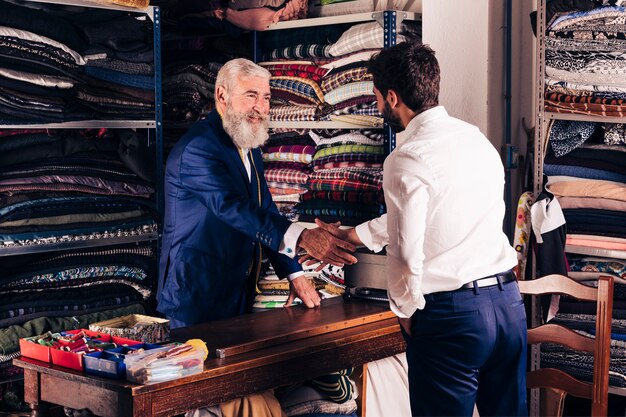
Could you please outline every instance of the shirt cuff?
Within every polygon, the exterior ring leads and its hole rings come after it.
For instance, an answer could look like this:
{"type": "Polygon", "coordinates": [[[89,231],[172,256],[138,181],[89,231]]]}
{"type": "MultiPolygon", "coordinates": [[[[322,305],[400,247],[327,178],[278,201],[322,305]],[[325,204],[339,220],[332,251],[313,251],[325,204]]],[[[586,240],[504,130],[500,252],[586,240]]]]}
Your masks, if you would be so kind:
{"type": "Polygon", "coordinates": [[[305,275],[304,271],[299,271],[292,273],[287,276],[287,278],[290,282],[299,277],[305,275]]]}
{"type": "Polygon", "coordinates": [[[296,223],[292,223],[287,230],[279,246],[278,252],[289,257],[293,259],[296,254],[296,245],[301,234],[306,228],[296,223]]]}
{"type": "Polygon", "coordinates": [[[357,225],[355,231],[360,241],[370,250],[374,252],[380,252],[386,245],[388,243],[386,237],[386,218],[384,222],[379,220],[380,218],[357,225]]]}

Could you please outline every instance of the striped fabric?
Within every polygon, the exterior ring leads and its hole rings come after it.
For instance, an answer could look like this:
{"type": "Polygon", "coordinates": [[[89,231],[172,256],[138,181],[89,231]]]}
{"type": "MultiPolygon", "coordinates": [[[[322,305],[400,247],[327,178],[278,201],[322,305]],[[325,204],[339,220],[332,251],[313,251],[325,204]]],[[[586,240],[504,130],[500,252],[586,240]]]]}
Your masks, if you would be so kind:
{"type": "Polygon", "coordinates": [[[382,127],[384,123],[383,117],[377,117],[366,115],[356,115],[344,114],[342,115],[329,115],[330,120],[335,121],[353,124],[357,126],[376,127],[382,127]]]}
{"type": "MultiPolygon", "coordinates": [[[[306,188],[283,188],[270,186],[274,184],[272,184],[268,183],[268,187],[269,191],[272,196],[281,195],[303,194],[308,191],[307,190],[306,188]]],[[[280,187],[284,186],[282,183],[280,187]]],[[[279,183],[274,183],[277,184],[279,183]]]]}
{"type": "Polygon", "coordinates": [[[297,170],[305,173],[309,173],[311,171],[311,167],[307,164],[300,163],[296,162],[277,162],[269,162],[263,165],[266,171],[270,169],[288,169],[297,170]]]}
{"type": "Polygon", "coordinates": [[[329,52],[331,45],[321,44],[300,44],[279,49],[275,49],[265,55],[263,59],[267,61],[275,60],[281,58],[289,58],[287,59],[300,58],[325,57],[333,56],[329,52]]]}
{"type": "Polygon", "coordinates": [[[282,145],[278,146],[272,146],[264,148],[264,152],[269,153],[281,152],[284,153],[294,153],[301,154],[314,155],[316,148],[311,145],[282,145]]]}
{"type": "Polygon", "coordinates": [[[312,160],[312,155],[303,153],[283,152],[273,152],[269,153],[263,153],[263,161],[280,161],[295,162],[310,163],[312,160]]]}
{"type": "Polygon", "coordinates": [[[357,67],[338,72],[323,79],[320,84],[321,89],[326,93],[348,83],[360,81],[371,81],[374,77],[368,72],[366,67],[357,67]]]}
{"type": "Polygon", "coordinates": [[[356,153],[367,154],[371,154],[382,155],[385,151],[383,146],[374,145],[354,144],[346,144],[344,145],[337,145],[321,149],[317,151],[313,157],[313,161],[314,160],[337,154],[356,153]]]}
{"type": "Polygon", "coordinates": [[[374,163],[359,161],[344,161],[342,162],[327,162],[320,164],[315,164],[314,170],[325,169],[342,168],[359,167],[382,168],[383,164],[382,163],[374,163]]]}
{"type": "Polygon", "coordinates": [[[375,163],[382,164],[384,158],[384,154],[362,153],[345,153],[341,154],[335,154],[316,159],[313,163],[314,169],[324,168],[328,168],[325,164],[346,162],[343,166],[359,166],[357,162],[366,163],[375,163]]]}
{"type": "Polygon", "coordinates": [[[348,179],[332,179],[328,180],[314,179],[309,179],[307,186],[309,190],[318,191],[377,191],[381,190],[381,186],[348,179]]]}
{"type": "Polygon", "coordinates": [[[270,120],[275,121],[313,121],[317,120],[317,114],[319,113],[319,109],[315,106],[297,106],[293,105],[289,106],[284,105],[282,106],[272,106],[270,109],[270,120]]]}
{"type": "Polygon", "coordinates": [[[332,113],[335,115],[349,114],[352,115],[366,115],[378,117],[382,117],[377,107],[376,101],[368,103],[362,103],[347,107],[337,109],[332,113]]]}

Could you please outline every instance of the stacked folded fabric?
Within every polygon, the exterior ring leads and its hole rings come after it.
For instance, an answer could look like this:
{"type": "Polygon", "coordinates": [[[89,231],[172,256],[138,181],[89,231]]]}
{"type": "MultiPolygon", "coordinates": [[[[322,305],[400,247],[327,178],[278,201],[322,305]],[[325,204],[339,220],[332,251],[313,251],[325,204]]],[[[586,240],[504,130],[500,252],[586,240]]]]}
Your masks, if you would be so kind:
{"type": "Polygon", "coordinates": [[[545,43],[546,47],[545,58],[546,62],[545,73],[545,109],[551,112],[585,114],[619,117],[623,117],[626,113],[624,106],[626,98],[626,34],[623,22],[626,15],[626,7],[611,6],[558,14],[547,24],[545,43]]]}
{"type": "Polygon", "coordinates": [[[0,136],[0,168],[0,248],[30,247],[106,237],[152,234],[156,231],[156,218],[154,204],[151,198],[154,193],[154,161],[146,157],[149,153],[147,138],[140,133],[130,130],[97,130],[37,131],[1,131],[0,136]]]}
{"type": "Polygon", "coordinates": [[[309,134],[288,130],[283,132],[274,131],[267,143],[263,146],[264,174],[273,199],[281,213],[293,221],[297,221],[297,214],[294,209],[295,204],[301,200],[301,196],[306,190],[306,186],[311,172],[310,163],[315,150],[315,143],[309,134]]]}
{"type": "Polygon", "coordinates": [[[85,10],[79,7],[63,14],[45,12],[45,6],[37,3],[21,6],[2,1],[0,19],[0,54],[3,58],[0,67],[0,122],[7,124],[43,123],[90,119],[145,119],[154,117],[154,56],[151,23],[130,14],[96,9],[85,10]]]}
{"type": "Polygon", "coordinates": [[[626,259],[626,167],[626,135],[624,131],[624,125],[616,124],[603,125],[599,123],[567,121],[555,121],[549,131],[550,153],[544,158],[544,172],[548,177],[548,189],[556,198],[563,212],[567,227],[566,252],[570,253],[626,259]]]}
{"type": "MultiPolygon", "coordinates": [[[[352,26],[346,25],[338,25],[298,30],[297,32],[287,32],[278,37],[271,32],[261,34],[260,44],[266,48],[261,65],[267,68],[272,74],[270,84],[272,91],[272,104],[270,112],[272,121],[308,121],[331,120],[343,121],[361,126],[382,126],[382,119],[377,109],[371,74],[367,72],[366,64],[370,57],[383,47],[384,36],[382,27],[375,21],[352,26]]],[[[419,28],[410,22],[403,24],[398,36],[398,41],[419,38],[419,28]]]]}
{"type": "MultiPolygon", "coordinates": [[[[560,369],[580,379],[591,382],[593,375],[593,354],[580,351],[574,351],[564,346],[549,344],[542,344],[541,353],[541,367],[552,367],[560,369]]],[[[615,387],[626,387],[626,320],[613,318],[611,334],[611,346],[609,370],[609,385],[615,387]]],[[[595,314],[573,313],[560,313],[551,321],[556,324],[561,324],[589,337],[594,337],[595,329],[595,314]]]]}
{"type": "Polygon", "coordinates": [[[306,186],[308,190],[302,197],[302,202],[296,206],[300,221],[311,222],[316,218],[329,222],[339,221],[344,225],[355,225],[380,216],[385,210],[382,189],[382,164],[385,154],[383,134],[379,131],[367,130],[317,130],[309,133],[317,143],[316,152],[312,159],[313,171],[306,186]]]}

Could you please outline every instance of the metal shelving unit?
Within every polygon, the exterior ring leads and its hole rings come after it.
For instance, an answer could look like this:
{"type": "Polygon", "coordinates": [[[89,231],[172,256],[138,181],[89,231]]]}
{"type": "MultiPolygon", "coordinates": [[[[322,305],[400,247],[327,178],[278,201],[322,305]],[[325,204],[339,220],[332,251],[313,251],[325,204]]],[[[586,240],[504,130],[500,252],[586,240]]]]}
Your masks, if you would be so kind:
{"type": "MultiPolygon", "coordinates": [[[[618,117],[609,117],[586,114],[556,113],[545,110],[544,101],[545,57],[545,30],[547,22],[546,17],[546,0],[537,0],[537,24],[535,60],[535,110],[536,114],[535,121],[534,152],[534,180],[533,184],[534,200],[541,193],[543,180],[543,159],[547,144],[548,130],[552,120],[562,120],[608,123],[624,123],[626,119],[618,117]]],[[[541,312],[537,300],[533,297],[531,306],[532,314],[531,320],[534,326],[542,321],[541,312]]],[[[530,397],[530,415],[539,415],[539,397],[538,390],[534,389],[530,397]]],[[[538,346],[533,344],[530,359],[531,370],[540,366],[540,351],[538,346]]],[[[626,397],[626,388],[609,387],[609,393],[626,397]]],[[[566,252],[586,255],[585,249],[575,248],[566,248],[566,252]]],[[[536,266],[533,258],[533,278],[536,278],[536,266]]]]}
{"type": "Polygon", "coordinates": [[[118,129],[148,129],[148,145],[155,148],[156,183],[155,196],[158,217],[157,232],[138,236],[106,237],[102,239],[68,242],[59,244],[5,247],[0,246],[0,257],[37,252],[68,250],[84,247],[90,247],[158,240],[164,205],[163,188],[163,155],[162,112],[161,59],[161,24],[159,7],[151,6],[144,8],[134,8],[110,3],[110,4],[87,0],[29,0],[30,2],[66,6],[72,6],[86,8],[94,8],[133,13],[140,15],[145,15],[153,22],[154,76],[155,113],[153,119],[143,120],[85,120],[49,123],[38,123],[8,124],[0,125],[0,129],[63,129],[107,128],[118,129]]]}
{"type": "MultiPolygon", "coordinates": [[[[359,23],[376,21],[383,27],[384,41],[383,45],[385,49],[396,44],[399,25],[405,20],[414,21],[421,21],[421,15],[413,12],[387,10],[383,11],[360,13],[349,15],[302,19],[290,21],[279,22],[270,26],[267,30],[281,30],[351,23],[359,23]]],[[[385,144],[389,154],[396,146],[396,135],[385,122],[380,126],[366,126],[350,123],[331,121],[315,121],[313,122],[270,122],[270,127],[279,127],[305,129],[385,129],[385,144]]],[[[257,32],[253,32],[252,40],[253,58],[255,62],[259,61],[260,46],[257,32]]]]}

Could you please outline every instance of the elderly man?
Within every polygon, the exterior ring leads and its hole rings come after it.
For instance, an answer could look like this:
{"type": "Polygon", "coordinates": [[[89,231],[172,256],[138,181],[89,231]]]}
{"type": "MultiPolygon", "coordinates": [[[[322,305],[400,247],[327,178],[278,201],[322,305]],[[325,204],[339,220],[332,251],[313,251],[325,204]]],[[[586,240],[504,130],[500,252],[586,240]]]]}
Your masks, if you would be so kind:
{"type": "Polygon", "coordinates": [[[309,309],[320,305],[320,297],[304,277],[300,266],[294,257],[298,248],[306,250],[311,256],[337,265],[354,263],[356,259],[349,253],[355,249],[353,245],[345,242],[320,229],[305,229],[281,216],[273,202],[264,178],[260,146],[267,140],[270,92],[268,71],[246,59],[236,59],[226,63],[218,73],[215,94],[216,110],[194,125],[175,146],[168,157],[165,180],[165,214],[158,291],[158,310],[168,317],[172,328],[234,316],[251,311],[262,247],[280,277],[288,277],[290,281],[289,305],[297,295],[309,309]]]}

